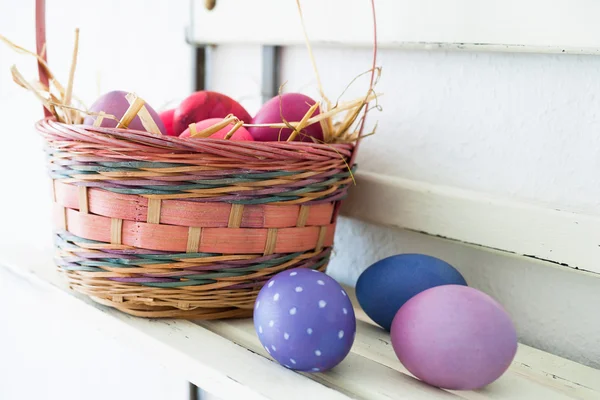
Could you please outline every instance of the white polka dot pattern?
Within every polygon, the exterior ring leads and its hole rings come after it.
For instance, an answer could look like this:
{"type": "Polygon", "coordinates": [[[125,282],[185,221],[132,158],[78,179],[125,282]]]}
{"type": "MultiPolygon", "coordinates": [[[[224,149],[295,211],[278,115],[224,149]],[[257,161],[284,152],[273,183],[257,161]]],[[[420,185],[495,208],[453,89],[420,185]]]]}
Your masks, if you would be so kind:
{"type": "Polygon", "coordinates": [[[351,309],[352,305],[348,296],[340,285],[332,278],[318,271],[305,268],[297,268],[280,273],[269,281],[261,290],[255,303],[254,320],[257,336],[271,357],[287,368],[294,370],[310,372],[319,372],[326,371],[338,364],[347,355],[351,348],[356,328],[355,316],[351,309]]]}

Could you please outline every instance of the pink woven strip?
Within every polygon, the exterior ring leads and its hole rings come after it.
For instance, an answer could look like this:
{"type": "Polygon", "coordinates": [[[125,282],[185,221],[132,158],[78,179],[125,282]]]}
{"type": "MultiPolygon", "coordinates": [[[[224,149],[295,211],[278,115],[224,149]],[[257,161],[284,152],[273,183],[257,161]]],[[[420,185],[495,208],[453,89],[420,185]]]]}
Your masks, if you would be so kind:
{"type": "MultiPolygon", "coordinates": [[[[228,227],[231,205],[226,203],[208,203],[178,200],[162,200],[159,220],[162,224],[199,227],[228,227]]],[[[102,216],[140,222],[146,222],[148,213],[148,199],[140,196],[119,194],[93,188],[87,189],[88,209],[90,213],[102,216]]],[[[283,228],[296,226],[300,210],[300,205],[249,205],[244,207],[241,223],[241,228],[283,228]]],[[[55,185],[56,201],[59,205],[79,211],[79,190],[77,186],[56,181],[55,185]]],[[[329,224],[332,220],[333,208],[333,203],[324,203],[309,206],[308,215],[305,222],[305,226],[320,226],[329,224]]]]}
{"type": "MultiPolygon", "coordinates": [[[[123,221],[121,232],[120,242],[124,245],[150,250],[183,252],[187,251],[189,228],[184,226],[162,225],[128,221],[123,221]]],[[[202,252],[228,254],[263,254],[269,229],[235,228],[203,228],[198,251],[202,252]]],[[[70,233],[83,238],[107,243],[111,241],[112,219],[98,215],[84,214],[74,210],[66,209],[66,217],[68,224],[67,229],[70,233]]],[[[281,253],[301,252],[315,249],[319,241],[321,227],[311,226],[278,229],[274,253],[281,253]]],[[[333,245],[335,224],[325,225],[325,231],[322,245],[328,247],[333,245]]],[[[65,209],[57,204],[54,209],[57,216],[57,222],[61,221],[60,213],[65,209]]]]}

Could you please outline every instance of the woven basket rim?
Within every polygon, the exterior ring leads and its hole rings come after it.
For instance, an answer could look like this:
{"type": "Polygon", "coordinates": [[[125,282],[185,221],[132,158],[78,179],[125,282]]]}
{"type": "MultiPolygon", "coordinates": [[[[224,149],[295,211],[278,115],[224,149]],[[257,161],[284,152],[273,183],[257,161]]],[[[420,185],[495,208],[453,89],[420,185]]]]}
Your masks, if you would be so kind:
{"type": "Polygon", "coordinates": [[[49,140],[56,142],[69,142],[76,141],[84,143],[108,146],[116,145],[134,150],[146,151],[155,153],[167,150],[171,153],[182,153],[189,154],[205,152],[206,148],[219,149],[227,148],[233,152],[237,150],[242,152],[255,151],[269,153],[277,153],[281,152],[292,153],[324,154],[331,153],[336,157],[349,156],[356,143],[319,143],[294,141],[290,142],[284,141],[235,141],[220,139],[205,138],[199,139],[182,139],[175,136],[159,135],[137,130],[116,128],[98,127],[80,124],[67,124],[56,121],[53,116],[39,120],[35,125],[36,129],[49,140]]]}

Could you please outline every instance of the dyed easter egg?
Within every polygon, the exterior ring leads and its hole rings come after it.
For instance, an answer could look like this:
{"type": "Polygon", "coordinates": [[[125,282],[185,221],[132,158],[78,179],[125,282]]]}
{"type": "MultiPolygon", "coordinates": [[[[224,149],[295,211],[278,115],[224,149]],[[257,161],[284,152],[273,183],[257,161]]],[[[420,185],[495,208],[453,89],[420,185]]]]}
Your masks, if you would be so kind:
{"type": "Polygon", "coordinates": [[[489,296],[473,288],[457,285],[447,285],[429,289],[413,297],[399,310],[392,323],[391,339],[395,353],[404,366],[418,378],[434,386],[455,390],[471,390],[484,387],[499,378],[507,369],[515,356],[517,348],[517,337],[515,328],[509,316],[498,303],[489,296]]]}
{"type": "Polygon", "coordinates": [[[192,123],[212,118],[226,118],[230,113],[246,123],[249,123],[251,119],[250,115],[241,104],[224,94],[212,91],[198,91],[183,100],[174,113],[173,125],[174,135],[180,135],[192,123]]]}
{"type": "Polygon", "coordinates": [[[334,279],[321,272],[305,268],[296,268],[279,273],[267,282],[261,290],[255,303],[254,316],[255,329],[260,341],[270,355],[281,364],[293,370],[315,372],[328,370],[340,363],[348,354],[353,344],[356,328],[356,322],[352,305],[345,291],[334,279]]]}
{"type": "MultiPolygon", "coordinates": [[[[253,141],[254,139],[247,130],[247,129],[242,126],[237,129],[229,139],[235,141],[253,141]]],[[[201,131],[215,125],[223,120],[222,118],[213,118],[202,121],[196,123],[196,130],[201,131]]],[[[233,123],[219,130],[211,135],[210,138],[215,139],[224,139],[227,134],[234,127],[233,123]]],[[[191,137],[190,128],[188,128],[180,134],[180,138],[191,137]]]]}
{"type": "MultiPolygon", "coordinates": [[[[129,92],[121,91],[112,91],[103,95],[94,102],[88,111],[99,113],[102,111],[107,114],[111,115],[120,120],[128,109],[130,105],[126,97],[129,92]]],[[[166,129],[159,115],[150,105],[146,103],[145,107],[158,127],[161,133],[166,134],[166,129]]],[[[146,131],[139,117],[137,115],[128,126],[128,129],[142,131],[146,131]]],[[[118,122],[114,119],[104,118],[99,126],[113,128],[117,126],[118,122]]],[[[84,125],[93,125],[97,117],[94,115],[87,115],[84,120],[84,125]]]]}
{"type": "MultiPolygon", "coordinates": [[[[282,123],[284,118],[286,122],[299,122],[316,102],[308,96],[298,93],[286,93],[271,99],[264,104],[253,119],[251,124],[269,124],[282,123]]],[[[253,127],[249,127],[249,131],[256,141],[286,141],[294,130],[287,128],[253,127]]],[[[320,141],[323,141],[323,132],[320,123],[315,123],[305,127],[300,134],[296,136],[295,141],[312,141],[311,136],[320,141]]],[[[313,117],[319,114],[320,110],[318,109],[314,112],[313,117]]]]}
{"type": "Polygon", "coordinates": [[[173,120],[175,109],[171,109],[163,111],[159,114],[159,116],[165,127],[166,131],[166,135],[172,136],[176,136],[178,135],[174,132],[173,125],[173,120]]]}
{"type": "Polygon", "coordinates": [[[449,264],[442,260],[431,256],[420,254],[400,254],[383,259],[368,267],[360,276],[357,282],[356,289],[357,298],[365,313],[375,322],[389,331],[394,317],[401,306],[413,296],[427,289],[438,286],[452,284],[467,285],[466,281],[458,271],[449,264]]]}

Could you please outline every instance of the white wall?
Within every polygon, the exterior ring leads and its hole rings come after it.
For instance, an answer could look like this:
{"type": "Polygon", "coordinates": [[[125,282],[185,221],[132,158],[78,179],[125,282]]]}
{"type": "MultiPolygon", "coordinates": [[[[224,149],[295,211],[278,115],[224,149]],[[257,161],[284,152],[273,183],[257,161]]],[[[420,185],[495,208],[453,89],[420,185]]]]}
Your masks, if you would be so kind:
{"type": "MultiPolygon", "coordinates": [[[[58,325],[45,312],[29,287],[6,286],[0,276],[0,302],[5,307],[0,333],[0,398],[4,400],[30,400],[42,398],[63,400],[102,399],[126,400],[143,398],[148,400],[187,399],[187,383],[161,366],[156,365],[112,338],[82,336],[84,331],[77,323],[58,325]]],[[[50,65],[64,84],[68,73],[75,26],[81,27],[80,59],[76,77],[75,92],[89,104],[98,96],[97,79],[99,75],[101,91],[117,89],[136,91],[157,108],[170,99],[184,97],[191,89],[191,51],[184,41],[184,28],[187,23],[188,1],[139,0],[94,2],[71,0],[48,0],[48,49],[50,65]]],[[[9,68],[14,63],[28,79],[35,80],[37,68],[33,58],[18,55],[0,42],[0,104],[1,130],[4,143],[0,156],[0,207],[3,211],[0,227],[0,239],[25,241],[38,226],[48,226],[45,222],[37,223],[38,218],[49,218],[51,202],[48,190],[42,145],[33,128],[33,123],[43,115],[41,107],[31,94],[16,86],[11,80],[9,68]]],[[[0,34],[31,50],[35,50],[33,1],[0,0],[0,34]]],[[[33,252],[38,243],[31,243],[33,252]]]]}
{"type": "MultiPolygon", "coordinates": [[[[378,54],[383,71],[378,90],[384,93],[380,100],[385,112],[372,114],[371,121],[379,120],[379,133],[364,141],[358,160],[361,169],[411,179],[481,191],[502,196],[544,203],[557,208],[600,214],[600,187],[597,183],[597,172],[600,168],[600,87],[600,57],[594,56],[382,50],[378,54]]],[[[337,96],[354,76],[370,67],[371,50],[316,49],[315,54],[328,96],[337,96]]],[[[314,82],[305,48],[290,48],[285,54],[282,79],[288,81],[288,90],[314,82]]],[[[355,96],[364,93],[365,84],[354,91],[355,96]]]]}

